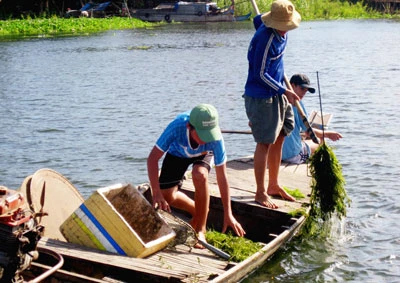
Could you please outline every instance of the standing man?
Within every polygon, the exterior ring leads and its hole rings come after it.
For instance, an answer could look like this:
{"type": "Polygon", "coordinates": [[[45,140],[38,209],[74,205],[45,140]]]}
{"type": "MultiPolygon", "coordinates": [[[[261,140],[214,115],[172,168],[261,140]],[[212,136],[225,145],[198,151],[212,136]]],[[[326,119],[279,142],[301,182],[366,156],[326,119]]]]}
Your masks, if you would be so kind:
{"type": "MultiPolygon", "coordinates": [[[[224,143],[218,123],[218,112],[211,104],[199,104],[190,111],[178,115],[166,128],[157,141],[148,158],[147,164],[153,199],[153,207],[171,211],[170,206],[186,211],[192,215],[191,225],[198,234],[199,239],[205,241],[206,225],[210,200],[208,182],[209,173],[215,160],[215,167],[218,185],[224,209],[223,233],[229,225],[238,236],[243,236],[245,232],[240,224],[232,214],[230,194],[226,171],[226,156],[224,143]],[[192,165],[192,178],[195,189],[195,201],[179,190],[185,173],[189,166],[192,165]],[[160,176],[158,162],[165,153],[166,155],[163,161],[160,176]]],[[[197,243],[196,247],[203,247],[197,243]]]]}
{"type": "Polygon", "coordinates": [[[278,178],[284,137],[290,134],[294,127],[294,120],[292,107],[289,103],[299,99],[296,93],[284,87],[284,70],[283,57],[287,42],[287,32],[298,27],[302,18],[291,2],[287,0],[277,0],[272,3],[270,12],[258,16],[253,19],[256,31],[250,43],[248,54],[249,69],[244,95],[246,112],[256,145],[254,156],[254,169],[257,188],[255,198],[256,202],[269,208],[277,208],[276,204],[272,202],[269,196],[276,196],[289,201],[296,200],[284,191],[278,182],[278,178]],[[265,180],[267,165],[269,170],[269,178],[267,190],[265,186],[265,180]]]}
{"type": "MultiPolygon", "coordinates": [[[[297,107],[294,107],[295,127],[291,135],[285,137],[282,152],[282,160],[289,163],[298,164],[305,163],[308,159],[315,151],[320,146],[309,139],[303,140],[301,134],[301,130],[307,135],[307,130],[297,109],[297,107]]],[[[306,112],[302,100],[307,92],[315,93],[315,89],[311,87],[309,78],[303,74],[295,74],[290,78],[290,83],[294,91],[300,97],[300,104],[306,114],[306,112]]],[[[323,141],[323,136],[333,141],[339,140],[342,136],[341,134],[335,131],[323,131],[320,129],[312,128],[315,134],[322,143],[323,141]]]]}

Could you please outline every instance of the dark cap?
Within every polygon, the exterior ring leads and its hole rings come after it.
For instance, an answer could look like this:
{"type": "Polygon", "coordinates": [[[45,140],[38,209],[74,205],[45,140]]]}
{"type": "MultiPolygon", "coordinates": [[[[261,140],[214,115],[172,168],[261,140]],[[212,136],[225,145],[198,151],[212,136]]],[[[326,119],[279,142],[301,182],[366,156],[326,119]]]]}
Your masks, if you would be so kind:
{"type": "Polygon", "coordinates": [[[296,74],[291,77],[290,82],[294,84],[302,87],[307,88],[310,93],[315,93],[315,88],[311,87],[310,85],[310,81],[308,77],[306,75],[302,74],[296,74]]]}

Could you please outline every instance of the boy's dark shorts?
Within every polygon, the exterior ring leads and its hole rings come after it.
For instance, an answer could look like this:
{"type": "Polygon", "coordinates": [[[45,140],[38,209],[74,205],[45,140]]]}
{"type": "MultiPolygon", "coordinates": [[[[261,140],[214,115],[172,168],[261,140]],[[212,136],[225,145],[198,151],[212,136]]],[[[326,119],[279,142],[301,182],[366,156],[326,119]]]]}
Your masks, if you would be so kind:
{"type": "Polygon", "coordinates": [[[214,157],[212,152],[208,152],[207,154],[192,158],[185,158],[177,157],[168,153],[166,155],[163,161],[161,171],[160,178],[159,176],[160,189],[168,189],[178,185],[179,189],[181,187],[185,173],[190,165],[193,164],[200,165],[206,168],[210,171],[212,162],[214,157]]]}

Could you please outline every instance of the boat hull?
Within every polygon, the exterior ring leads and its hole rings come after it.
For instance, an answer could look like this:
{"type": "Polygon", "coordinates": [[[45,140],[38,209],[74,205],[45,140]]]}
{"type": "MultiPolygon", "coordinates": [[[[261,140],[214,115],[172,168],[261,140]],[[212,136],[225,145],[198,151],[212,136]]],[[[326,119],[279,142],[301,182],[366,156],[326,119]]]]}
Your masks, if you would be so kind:
{"type": "Polygon", "coordinates": [[[189,15],[179,14],[175,12],[164,13],[141,12],[133,14],[133,17],[137,18],[144,21],[151,22],[163,22],[161,21],[170,22],[229,22],[249,20],[251,14],[240,16],[235,16],[231,14],[203,15],[205,14],[199,15],[189,15]]]}
{"type": "Polygon", "coordinates": [[[251,15],[251,12],[245,15],[237,16],[234,15],[234,9],[230,7],[223,9],[218,8],[215,3],[197,2],[199,3],[191,2],[179,2],[175,4],[164,3],[152,9],[140,9],[132,11],[132,16],[141,20],[151,22],[193,22],[226,22],[241,21],[249,19],[251,15]]]}

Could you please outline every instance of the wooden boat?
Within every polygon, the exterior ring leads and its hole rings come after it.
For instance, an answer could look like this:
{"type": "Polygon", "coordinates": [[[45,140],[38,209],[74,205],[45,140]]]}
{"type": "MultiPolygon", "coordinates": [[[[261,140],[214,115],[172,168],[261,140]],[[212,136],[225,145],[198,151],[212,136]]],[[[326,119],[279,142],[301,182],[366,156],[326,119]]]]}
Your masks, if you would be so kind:
{"type": "MultiPolygon", "coordinates": [[[[237,282],[256,269],[262,264],[297,233],[305,220],[305,216],[293,216],[289,213],[294,211],[309,203],[310,181],[307,164],[295,165],[282,164],[280,168],[280,181],[283,186],[292,189],[299,189],[306,197],[293,203],[279,199],[273,199],[278,205],[279,209],[269,209],[254,203],[255,186],[253,164],[253,159],[249,157],[227,162],[227,171],[231,189],[232,207],[234,215],[246,230],[246,238],[262,244],[262,249],[241,262],[237,263],[224,259],[206,249],[197,249],[182,245],[167,247],[143,258],[130,257],[66,242],[62,240],[44,237],[38,242],[39,258],[31,263],[31,267],[23,272],[24,280],[29,280],[50,269],[57,264],[57,257],[50,255],[49,250],[63,258],[63,266],[46,278],[39,282],[216,282],[237,282]]],[[[223,209],[213,169],[210,178],[210,190],[211,196],[209,216],[207,226],[217,230],[222,229],[223,209]]],[[[194,196],[194,190],[189,174],[183,185],[183,190],[190,196],[194,196]]]]}
{"type": "Polygon", "coordinates": [[[162,3],[154,8],[150,9],[139,9],[135,10],[131,13],[133,17],[138,18],[144,21],[153,22],[159,22],[163,21],[170,22],[174,21],[177,22],[228,22],[249,20],[251,13],[245,15],[237,16],[234,15],[234,10],[233,6],[225,8],[219,8],[215,2],[184,2],[180,1],[175,3],[162,3]]]}

